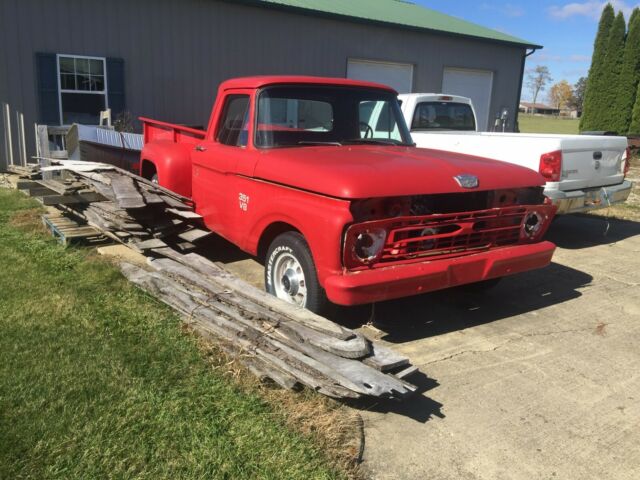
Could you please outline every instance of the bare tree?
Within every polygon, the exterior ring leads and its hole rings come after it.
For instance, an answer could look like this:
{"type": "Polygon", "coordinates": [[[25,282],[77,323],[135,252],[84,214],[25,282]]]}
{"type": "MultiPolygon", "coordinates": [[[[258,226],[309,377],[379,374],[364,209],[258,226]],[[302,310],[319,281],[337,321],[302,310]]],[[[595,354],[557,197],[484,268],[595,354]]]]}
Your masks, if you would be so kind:
{"type": "Polygon", "coordinates": [[[536,103],[537,98],[540,92],[544,90],[548,82],[551,82],[552,80],[548,67],[539,65],[533,69],[527,70],[527,86],[530,90],[532,94],[532,103],[536,103]]]}

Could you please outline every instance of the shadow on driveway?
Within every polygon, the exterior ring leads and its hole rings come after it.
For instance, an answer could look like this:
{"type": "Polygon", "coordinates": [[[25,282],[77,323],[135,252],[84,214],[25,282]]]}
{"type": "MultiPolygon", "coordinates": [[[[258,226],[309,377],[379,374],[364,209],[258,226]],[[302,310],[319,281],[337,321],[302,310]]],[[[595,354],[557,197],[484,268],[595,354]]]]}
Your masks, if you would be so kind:
{"type": "Polygon", "coordinates": [[[552,241],[559,247],[572,250],[592,247],[600,245],[612,244],[633,236],[640,234],[640,222],[609,218],[602,216],[583,214],[563,215],[557,217],[547,234],[546,239],[552,241]]]}
{"type": "Polygon", "coordinates": [[[533,311],[576,298],[581,295],[578,289],[590,283],[593,278],[588,274],[560,264],[553,263],[546,268],[503,278],[501,282],[492,289],[478,292],[461,287],[379,303],[372,307],[361,307],[353,309],[339,309],[328,318],[355,329],[369,322],[383,332],[381,339],[393,343],[402,343],[444,334],[456,331],[533,311]]]}

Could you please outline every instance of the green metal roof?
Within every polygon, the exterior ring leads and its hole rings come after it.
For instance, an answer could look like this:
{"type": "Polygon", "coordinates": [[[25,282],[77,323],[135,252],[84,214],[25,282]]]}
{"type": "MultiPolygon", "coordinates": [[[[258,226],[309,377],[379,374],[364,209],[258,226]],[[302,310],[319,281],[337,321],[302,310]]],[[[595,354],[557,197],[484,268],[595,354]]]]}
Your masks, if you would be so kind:
{"type": "Polygon", "coordinates": [[[302,13],[330,16],[345,17],[351,20],[364,21],[406,28],[438,32],[453,35],[469,37],[539,49],[541,46],[513,36],[426,8],[404,0],[249,0],[245,3],[258,4],[292,10],[296,10],[302,13]]]}

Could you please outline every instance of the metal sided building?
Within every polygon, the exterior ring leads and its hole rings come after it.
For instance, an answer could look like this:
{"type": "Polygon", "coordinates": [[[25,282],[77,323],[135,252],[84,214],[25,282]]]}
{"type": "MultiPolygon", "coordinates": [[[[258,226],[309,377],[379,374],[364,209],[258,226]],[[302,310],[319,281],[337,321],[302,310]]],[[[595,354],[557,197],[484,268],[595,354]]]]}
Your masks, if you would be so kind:
{"type": "Polygon", "coordinates": [[[218,84],[229,77],[262,74],[296,74],[358,78],[389,84],[401,92],[442,92],[472,97],[481,129],[489,129],[504,109],[508,112],[507,131],[515,128],[526,53],[541,46],[401,0],[0,0],[0,102],[10,106],[8,118],[3,108],[0,153],[0,168],[7,160],[11,143],[15,164],[19,153],[19,135],[26,137],[27,155],[34,155],[34,124],[64,125],[74,123],[98,123],[98,112],[111,107],[113,117],[126,110],[134,116],[147,116],[190,125],[206,125],[218,84]],[[21,113],[25,129],[17,128],[21,113]],[[11,142],[7,134],[7,124],[11,125],[11,142]]]}

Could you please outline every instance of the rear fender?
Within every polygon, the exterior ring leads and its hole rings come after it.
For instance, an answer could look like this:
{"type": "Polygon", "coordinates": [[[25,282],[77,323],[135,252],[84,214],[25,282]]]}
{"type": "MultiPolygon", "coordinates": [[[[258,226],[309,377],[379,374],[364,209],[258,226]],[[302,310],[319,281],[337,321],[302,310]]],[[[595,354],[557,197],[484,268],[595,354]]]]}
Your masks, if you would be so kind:
{"type": "Polygon", "coordinates": [[[180,144],[169,141],[158,140],[145,145],[141,154],[141,172],[146,162],[152,163],[155,167],[160,185],[181,195],[187,197],[191,197],[192,191],[192,184],[191,145],[180,144]]]}

